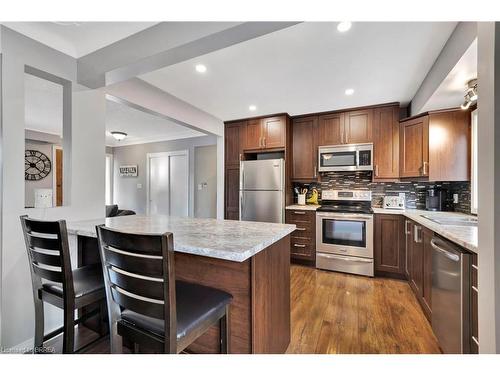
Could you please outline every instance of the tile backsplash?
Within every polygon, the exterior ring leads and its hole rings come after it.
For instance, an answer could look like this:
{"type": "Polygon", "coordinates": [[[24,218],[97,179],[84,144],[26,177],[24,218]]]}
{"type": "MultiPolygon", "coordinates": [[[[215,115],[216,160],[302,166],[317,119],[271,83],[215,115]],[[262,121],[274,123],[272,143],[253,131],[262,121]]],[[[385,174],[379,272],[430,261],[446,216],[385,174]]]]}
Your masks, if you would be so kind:
{"type": "Polygon", "coordinates": [[[294,186],[301,186],[316,187],[321,194],[321,190],[331,189],[342,190],[372,190],[372,206],[381,208],[384,195],[397,195],[400,193],[405,193],[406,207],[411,208],[425,209],[425,204],[426,190],[435,187],[445,189],[449,191],[449,195],[458,194],[458,204],[451,203],[452,209],[457,212],[470,213],[470,202],[471,198],[470,187],[470,182],[465,181],[463,182],[372,182],[372,172],[329,172],[321,174],[321,182],[314,182],[307,184],[299,183],[295,183],[294,186]]]}

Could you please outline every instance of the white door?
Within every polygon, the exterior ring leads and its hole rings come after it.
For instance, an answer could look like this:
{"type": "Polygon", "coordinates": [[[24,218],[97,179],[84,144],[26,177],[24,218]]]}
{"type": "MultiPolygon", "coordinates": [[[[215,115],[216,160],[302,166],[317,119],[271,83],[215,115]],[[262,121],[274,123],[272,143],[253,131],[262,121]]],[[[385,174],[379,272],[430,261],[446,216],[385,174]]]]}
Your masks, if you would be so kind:
{"type": "Polygon", "coordinates": [[[159,214],[174,216],[188,216],[189,184],[189,174],[188,151],[182,151],[159,153],[148,154],[148,213],[152,215],[159,214]]]}

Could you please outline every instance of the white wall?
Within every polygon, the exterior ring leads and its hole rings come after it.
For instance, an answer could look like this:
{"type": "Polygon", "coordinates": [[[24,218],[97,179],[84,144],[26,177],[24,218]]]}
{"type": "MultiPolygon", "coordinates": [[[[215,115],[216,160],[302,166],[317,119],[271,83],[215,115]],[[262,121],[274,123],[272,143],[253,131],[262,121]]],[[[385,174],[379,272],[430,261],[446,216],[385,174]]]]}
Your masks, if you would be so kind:
{"type": "MultiPolygon", "coordinates": [[[[105,104],[104,92],[98,91],[73,93],[73,118],[71,178],[71,201],[69,206],[41,210],[33,209],[24,209],[24,65],[26,64],[69,80],[76,86],[76,60],[1,26],[2,62],[2,111],[3,135],[2,144],[3,172],[2,219],[1,258],[2,262],[1,327],[0,345],[4,347],[12,347],[31,340],[33,335],[34,315],[29,268],[20,225],[19,216],[25,214],[38,218],[53,219],[63,218],[68,220],[87,219],[103,216],[104,206],[105,104]]],[[[62,322],[60,310],[51,309],[46,316],[46,331],[53,329],[62,322]]]]}
{"type": "Polygon", "coordinates": [[[114,168],[113,197],[114,203],[119,205],[120,208],[133,210],[140,214],[146,214],[147,196],[147,178],[146,154],[151,153],[184,150],[188,150],[189,156],[189,204],[188,211],[190,216],[194,216],[195,162],[195,147],[210,145],[216,145],[216,136],[203,136],[172,141],[168,141],[125,146],[115,147],[113,150],[114,168]],[[118,169],[120,165],[138,165],[138,177],[120,177],[118,169]],[[138,189],[137,184],[143,185],[138,189]]]}
{"type": "Polygon", "coordinates": [[[203,146],[195,147],[194,154],[195,154],[194,161],[194,217],[207,218],[216,218],[217,212],[216,198],[217,192],[217,167],[216,163],[217,157],[217,145],[211,146],[203,146]]]}
{"type": "Polygon", "coordinates": [[[479,326],[479,335],[480,353],[500,353],[500,203],[500,64],[500,23],[486,22],[478,22],[478,85],[479,89],[478,110],[478,215],[479,222],[478,229],[478,252],[479,326]]]}

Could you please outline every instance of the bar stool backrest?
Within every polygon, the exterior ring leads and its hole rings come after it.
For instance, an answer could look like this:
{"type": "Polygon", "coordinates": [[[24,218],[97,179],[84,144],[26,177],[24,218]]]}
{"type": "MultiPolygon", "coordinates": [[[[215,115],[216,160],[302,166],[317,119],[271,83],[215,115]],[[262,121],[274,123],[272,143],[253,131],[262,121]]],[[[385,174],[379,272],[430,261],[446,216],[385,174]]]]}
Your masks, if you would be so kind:
{"type": "Polygon", "coordinates": [[[172,233],[166,233],[162,235],[150,235],[125,233],[111,229],[101,225],[96,228],[104,274],[111,328],[120,318],[120,310],[127,309],[152,318],[164,320],[165,352],[176,352],[176,305],[173,237],[172,233]]]}
{"type": "Polygon", "coordinates": [[[42,278],[51,282],[62,283],[64,303],[69,303],[74,300],[74,288],[66,224],[65,220],[53,221],[44,221],[31,219],[26,215],[20,217],[29,261],[31,274],[34,297],[38,298],[39,291],[42,287],[42,278]]]}

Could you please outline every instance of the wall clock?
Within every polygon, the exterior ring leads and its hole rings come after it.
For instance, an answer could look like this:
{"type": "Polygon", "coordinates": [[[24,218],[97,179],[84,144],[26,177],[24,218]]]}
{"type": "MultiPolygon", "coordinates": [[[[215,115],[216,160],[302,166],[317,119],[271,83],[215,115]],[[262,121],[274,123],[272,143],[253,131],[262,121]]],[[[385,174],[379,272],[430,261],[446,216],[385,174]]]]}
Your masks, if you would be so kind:
{"type": "Polygon", "coordinates": [[[39,151],[35,150],[25,150],[25,180],[32,181],[36,181],[40,180],[44,178],[50,173],[51,169],[51,161],[46,155],[39,151]]]}

